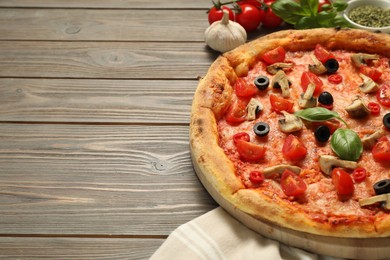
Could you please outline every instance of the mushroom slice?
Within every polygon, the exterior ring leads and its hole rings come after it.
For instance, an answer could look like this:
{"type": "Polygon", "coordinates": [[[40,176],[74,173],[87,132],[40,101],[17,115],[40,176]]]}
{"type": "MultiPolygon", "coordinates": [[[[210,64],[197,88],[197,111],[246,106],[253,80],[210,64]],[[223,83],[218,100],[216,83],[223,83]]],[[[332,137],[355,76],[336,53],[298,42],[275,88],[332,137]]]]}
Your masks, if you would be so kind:
{"type": "Polygon", "coordinates": [[[381,202],[384,209],[389,210],[390,210],[390,193],[385,193],[387,194],[383,194],[374,196],[367,198],[359,199],[359,204],[361,207],[371,205],[376,203],[381,202]]]}
{"type": "Polygon", "coordinates": [[[275,75],[278,71],[282,70],[286,70],[289,69],[293,67],[293,64],[291,63],[286,63],[278,62],[271,65],[268,65],[266,68],[267,72],[273,75],[275,75]]]}
{"type": "Polygon", "coordinates": [[[286,164],[281,164],[279,165],[273,166],[265,168],[263,171],[264,176],[267,177],[272,176],[270,175],[276,174],[280,175],[287,169],[297,174],[299,174],[301,170],[301,168],[300,167],[286,164]]]}
{"type": "Polygon", "coordinates": [[[373,54],[360,53],[356,53],[351,55],[351,60],[353,65],[358,68],[363,65],[367,63],[367,61],[371,60],[375,60],[379,59],[379,55],[373,54]]]}
{"type": "Polygon", "coordinates": [[[282,96],[285,97],[289,97],[290,95],[289,86],[290,84],[288,79],[284,71],[283,70],[279,70],[274,76],[271,82],[272,89],[273,88],[280,88],[282,92],[282,96]]]}
{"type": "Polygon", "coordinates": [[[356,96],[352,101],[352,103],[348,106],[345,109],[351,117],[356,118],[363,118],[368,115],[370,114],[370,112],[366,105],[364,103],[361,97],[360,96],[356,96]]]}
{"type": "Polygon", "coordinates": [[[312,84],[309,84],[305,92],[301,94],[298,100],[298,105],[302,108],[308,108],[315,107],[317,104],[317,99],[313,97],[313,94],[316,86],[315,85],[311,83],[312,84]]]}
{"type": "Polygon", "coordinates": [[[328,176],[330,176],[333,169],[333,168],[338,167],[346,168],[351,169],[355,169],[357,166],[357,162],[353,161],[342,160],[334,156],[328,155],[320,155],[319,158],[320,170],[328,176]]]}
{"type": "Polygon", "coordinates": [[[380,129],[369,135],[364,136],[362,139],[362,141],[364,149],[368,150],[373,148],[374,144],[375,145],[379,138],[380,138],[386,134],[386,132],[382,129],[380,129]]]}
{"type": "Polygon", "coordinates": [[[363,85],[362,83],[359,87],[360,91],[366,94],[374,92],[378,90],[379,88],[378,84],[375,82],[369,77],[361,73],[359,73],[359,75],[363,80],[363,85]]]}
{"type": "Polygon", "coordinates": [[[303,128],[303,124],[302,120],[298,117],[285,111],[281,111],[281,112],[284,116],[284,118],[278,121],[279,127],[280,130],[285,133],[289,133],[301,130],[303,128]]]}
{"type": "Polygon", "coordinates": [[[320,75],[325,73],[326,71],[327,73],[327,68],[318,60],[314,54],[312,54],[310,55],[314,63],[315,64],[309,64],[308,67],[309,71],[317,75],[320,75]]]}
{"type": "Polygon", "coordinates": [[[257,114],[261,111],[263,110],[263,106],[261,102],[258,100],[252,97],[246,108],[247,110],[247,115],[246,119],[252,121],[250,120],[254,120],[257,118],[257,114]]]}

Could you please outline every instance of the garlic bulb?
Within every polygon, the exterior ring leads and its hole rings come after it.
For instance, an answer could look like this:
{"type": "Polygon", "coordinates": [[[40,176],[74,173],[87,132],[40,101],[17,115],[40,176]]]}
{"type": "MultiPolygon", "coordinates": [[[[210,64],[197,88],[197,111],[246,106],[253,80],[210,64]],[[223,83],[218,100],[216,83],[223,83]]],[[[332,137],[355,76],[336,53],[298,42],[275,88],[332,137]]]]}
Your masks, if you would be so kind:
{"type": "Polygon", "coordinates": [[[233,21],[230,21],[228,13],[225,9],[223,12],[223,16],[222,20],[213,23],[206,29],[205,34],[205,41],[208,46],[213,49],[222,53],[233,49],[246,42],[247,36],[245,29],[239,24],[233,21]]]}

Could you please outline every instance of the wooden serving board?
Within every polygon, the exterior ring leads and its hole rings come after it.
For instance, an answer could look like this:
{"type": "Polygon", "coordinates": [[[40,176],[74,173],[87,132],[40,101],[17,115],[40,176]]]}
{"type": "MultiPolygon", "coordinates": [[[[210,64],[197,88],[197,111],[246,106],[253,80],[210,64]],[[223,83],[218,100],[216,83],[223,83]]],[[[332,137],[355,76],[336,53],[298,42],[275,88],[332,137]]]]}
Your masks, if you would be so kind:
{"type": "Polygon", "coordinates": [[[233,216],[247,227],[264,236],[281,242],[287,245],[299,248],[318,254],[336,257],[352,259],[390,259],[390,237],[382,238],[342,238],[323,236],[302,232],[281,227],[269,222],[259,220],[238,209],[228,201],[220,194],[216,190],[208,181],[198,166],[195,160],[193,160],[193,165],[198,177],[211,196],[215,199],[217,203],[233,216]]]}

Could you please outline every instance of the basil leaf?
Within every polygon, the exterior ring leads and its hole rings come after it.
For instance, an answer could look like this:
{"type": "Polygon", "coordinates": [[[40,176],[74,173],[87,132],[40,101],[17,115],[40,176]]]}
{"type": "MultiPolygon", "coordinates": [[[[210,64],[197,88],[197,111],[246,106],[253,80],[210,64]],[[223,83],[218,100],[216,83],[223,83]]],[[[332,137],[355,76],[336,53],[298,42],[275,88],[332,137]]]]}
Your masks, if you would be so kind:
{"type": "Polygon", "coordinates": [[[361,140],[357,134],[353,131],[349,129],[342,129],[338,128],[333,134],[331,140],[331,147],[334,152],[343,160],[356,161],[359,159],[363,151],[363,145],[361,140]]]}
{"type": "Polygon", "coordinates": [[[317,14],[318,10],[319,1],[317,0],[300,0],[300,4],[302,8],[305,12],[306,14],[310,14],[311,16],[315,16],[317,14]]]}
{"type": "Polygon", "coordinates": [[[322,26],[320,27],[333,27],[333,23],[328,22],[331,21],[333,21],[337,14],[338,13],[330,12],[320,12],[319,14],[318,12],[317,19],[318,23],[322,26]]]}
{"type": "Polygon", "coordinates": [[[300,18],[305,16],[308,15],[303,9],[300,4],[296,2],[293,0],[279,0],[274,2],[273,2],[271,6],[273,13],[280,17],[286,22],[294,25],[298,22],[300,18]]]}
{"type": "Polygon", "coordinates": [[[299,117],[308,121],[317,122],[319,122],[329,120],[334,118],[338,118],[339,116],[337,112],[331,111],[325,108],[321,107],[315,107],[313,108],[309,108],[302,110],[296,111],[294,114],[299,117]]]}
{"type": "Polygon", "coordinates": [[[344,0],[337,0],[333,1],[333,4],[332,4],[334,8],[335,8],[337,12],[341,12],[345,10],[348,6],[348,2],[347,4],[344,0]]]}

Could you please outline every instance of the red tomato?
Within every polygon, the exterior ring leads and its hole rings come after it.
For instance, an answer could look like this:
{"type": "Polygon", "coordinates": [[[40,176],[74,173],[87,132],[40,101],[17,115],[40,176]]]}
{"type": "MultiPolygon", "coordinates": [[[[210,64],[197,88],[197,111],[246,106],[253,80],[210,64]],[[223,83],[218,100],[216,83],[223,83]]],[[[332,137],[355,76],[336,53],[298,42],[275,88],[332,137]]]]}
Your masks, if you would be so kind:
{"type": "Polygon", "coordinates": [[[237,14],[236,15],[236,22],[240,24],[245,30],[249,32],[254,30],[258,28],[262,19],[262,13],[259,9],[254,6],[250,4],[242,4],[241,6],[240,4],[241,12],[237,14]]]}
{"type": "Polygon", "coordinates": [[[381,108],[379,104],[375,102],[369,102],[367,106],[370,111],[371,114],[374,115],[379,115],[381,110],[381,108]]]}
{"type": "Polygon", "coordinates": [[[336,119],[330,119],[332,120],[328,120],[320,122],[312,122],[312,125],[314,128],[315,129],[322,125],[323,125],[327,126],[330,130],[331,134],[333,134],[340,126],[340,121],[336,119]]]}
{"type": "Polygon", "coordinates": [[[389,107],[390,107],[390,85],[384,84],[383,84],[377,92],[376,95],[378,102],[384,106],[389,107]]]}
{"type": "Polygon", "coordinates": [[[287,196],[297,196],[302,194],[306,191],[307,187],[307,186],[301,177],[293,172],[287,169],[282,173],[280,184],[283,191],[287,196]]]}
{"type": "Polygon", "coordinates": [[[283,23],[283,19],[282,19],[273,12],[271,6],[269,5],[273,3],[272,2],[268,4],[266,2],[267,7],[264,12],[263,15],[262,23],[264,27],[269,28],[274,28],[279,26],[283,23]]]}
{"type": "Polygon", "coordinates": [[[320,62],[325,63],[328,59],[333,58],[335,58],[336,57],[332,54],[334,53],[329,52],[326,48],[319,44],[317,44],[314,50],[314,54],[315,56],[320,62]]]}
{"type": "Polygon", "coordinates": [[[257,93],[258,89],[254,84],[250,84],[245,81],[244,79],[240,78],[238,78],[235,83],[234,87],[236,95],[240,97],[250,97],[257,93]]]}
{"type": "Polygon", "coordinates": [[[236,146],[238,140],[241,140],[249,142],[250,141],[250,137],[248,133],[244,132],[242,132],[235,134],[233,137],[233,141],[236,146]]]}
{"type": "Polygon", "coordinates": [[[232,10],[228,7],[227,6],[223,6],[219,9],[215,8],[217,7],[212,7],[208,12],[208,18],[209,24],[212,24],[213,22],[221,20],[223,16],[223,10],[227,10],[229,13],[229,20],[235,21],[234,20],[234,14],[232,10]]]}
{"type": "Polygon", "coordinates": [[[390,141],[386,138],[388,137],[383,137],[378,140],[378,141],[374,146],[372,150],[372,154],[375,161],[380,162],[384,162],[388,163],[390,160],[390,141]]]}
{"type": "Polygon", "coordinates": [[[273,111],[280,113],[281,111],[292,112],[294,104],[292,101],[288,100],[273,94],[270,94],[270,103],[273,111]]]}
{"type": "Polygon", "coordinates": [[[261,9],[262,9],[262,4],[260,0],[244,0],[236,2],[237,4],[241,6],[241,5],[245,4],[249,4],[256,7],[256,8],[261,9]]]}
{"type": "Polygon", "coordinates": [[[352,176],[355,182],[361,182],[366,179],[367,175],[367,173],[365,169],[361,167],[357,167],[359,168],[354,169],[352,173],[352,176]]]}
{"type": "Polygon", "coordinates": [[[314,84],[316,86],[314,91],[314,95],[317,95],[321,93],[322,91],[323,82],[321,80],[318,76],[313,73],[309,71],[306,71],[302,73],[301,80],[301,86],[304,92],[305,92],[307,88],[310,83],[314,84]]]}
{"type": "Polygon", "coordinates": [[[237,151],[242,159],[246,161],[253,162],[259,161],[260,159],[264,158],[266,150],[266,147],[261,146],[254,144],[253,143],[241,140],[237,140],[236,145],[237,151]]]}
{"type": "Polygon", "coordinates": [[[254,184],[259,184],[263,182],[265,178],[264,174],[262,172],[258,171],[252,171],[251,173],[250,171],[249,180],[254,184]]]}
{"type": "Polygon", "coordinates": [[[268,64],[272,64],[278,62],[283,62],[285,59],[286,53],[283,47],[279,46],[278,47],[263,54],[262,59],[268,64]]]}
{"type": "Polygon", "coordinates": [[[246,107],[249,102],[248,100],[244,99],[237,99],[233,101],[226,113],[226,117],[225,118],[228,123],[232,125],[236,125],[246,120],[247,111],[246,107]]]}
{"type": "Polygon", "coordinates": [[[285,140],[282,149],[283,156],[287,159],[296,161],[297,160],[302,160],[306,157],[307,151],[307,149],[303,143],[295,136],[291,134],[289,134],[285,140]]]}
{"type": "Polygon", "coordinates": [[[341,75],[337,74],[332,74],[328,76],[328,81],[334,84],[338,84],[342,82],[343,79],[341,75]]]}
{"type": "Polygon", "coordinates": [[[318,12],[319,12],[323,11],[322,7],[325,5],[331,5],[331,2],[328,0],[319,0],[318,8],[318,12]]]}
{"type": "Polygon", "coordinates": [[[334,168],[331,174],[332,178],[332,181],[336,189],[337,194],[341,196],[351,196],[354,190],[354,186],[353,181],[350,175],[345,171],[341,168],[334,168]]]}
{"type": "Polygon", "coordinates": [[[359,67],[360,74],[361,73],[369,77],[374,81],[376,82],[379,81],[380,78],[382,74],[382,72],[381,72],[375,68],[364,65],[363,65],[359,67]]]}

